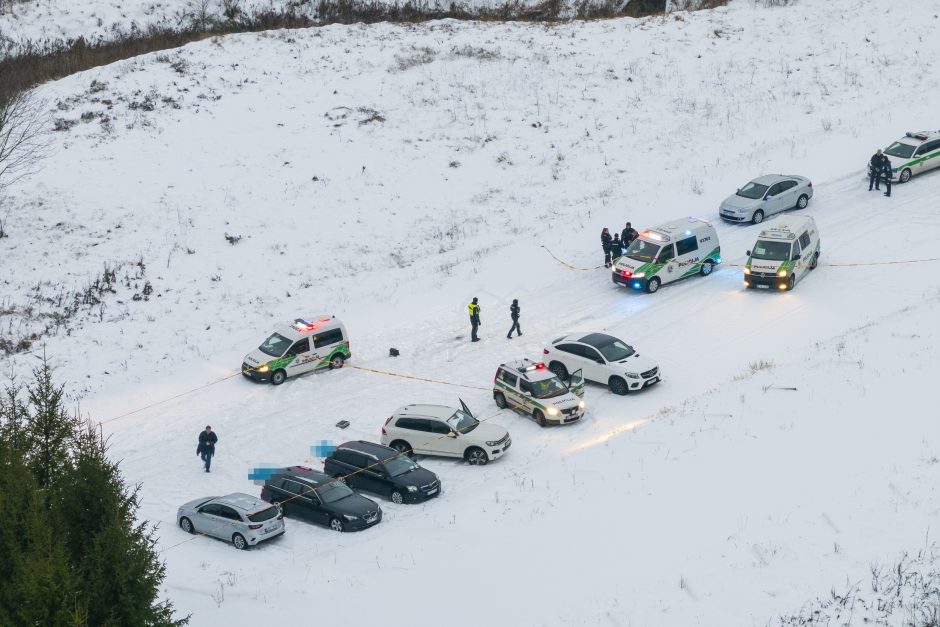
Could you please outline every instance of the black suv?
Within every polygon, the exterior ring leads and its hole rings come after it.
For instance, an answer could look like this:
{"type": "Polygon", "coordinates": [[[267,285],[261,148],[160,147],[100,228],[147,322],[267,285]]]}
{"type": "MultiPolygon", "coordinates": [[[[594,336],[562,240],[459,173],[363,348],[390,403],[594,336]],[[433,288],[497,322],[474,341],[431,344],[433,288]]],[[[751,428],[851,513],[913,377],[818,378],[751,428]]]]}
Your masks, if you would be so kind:
{"type": "Polygon", "coordinates": [[[352,531],[364,529],[379,523],[382,518],[382,511],[377,503],[355,492],[342,481],[306,467],[292,466],[266,480],[261,493],[261,499],[274,504],[280,504],[285,515],[324,525],[335,531],[352,531]]]}
{"type": "Polygon", "coordinates": [[[420,466],[407,456],[392,448],[378,444],[364,441],[352,441],[341,445],[324,461],[324,469],[326,473],[335,477],[343,477],[345,481],[357,489],[387,496],[395,503],[419,503],[439,495],[441,491],[440,481],[434,473],[420,466]]]}

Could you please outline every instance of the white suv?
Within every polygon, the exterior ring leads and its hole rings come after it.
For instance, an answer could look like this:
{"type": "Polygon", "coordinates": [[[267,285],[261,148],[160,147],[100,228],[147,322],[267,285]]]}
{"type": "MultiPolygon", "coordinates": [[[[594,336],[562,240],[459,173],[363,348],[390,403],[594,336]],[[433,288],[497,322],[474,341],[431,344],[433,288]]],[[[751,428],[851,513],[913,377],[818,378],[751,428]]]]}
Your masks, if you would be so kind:
{"type": "Polygon", "coordinates": [[[381,443],[409,455],[414,453],[441,456],[463,458],[472,465],[483,465],[502,456],[512,443],[507,430],[500,425],[477,421],[462,400],[460,409],[439,405],[408,405],[400,408],[388,419],[382,429],[381,443]]]}
{"type": "Polygon", "coordinates": [[[657,363],[651,359],[640,355],[629,345],[615,337],[602,333],[572,333],[553,340],[550,346],[543,350],[543,359],[551,370],[563,380],[567,380],[570,373],[582,370],[584,379],[607,385],[612,393],[622,395],[648,387],[660,381],[660,371],[657,363]]]}

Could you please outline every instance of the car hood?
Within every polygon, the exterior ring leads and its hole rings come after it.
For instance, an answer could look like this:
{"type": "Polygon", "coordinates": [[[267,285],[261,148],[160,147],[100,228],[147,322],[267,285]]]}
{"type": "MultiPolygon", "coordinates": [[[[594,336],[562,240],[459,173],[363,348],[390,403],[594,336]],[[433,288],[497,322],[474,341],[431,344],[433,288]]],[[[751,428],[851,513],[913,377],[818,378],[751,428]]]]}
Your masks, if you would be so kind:
{"type": "Polygon", "coordinates": [[[611,364],[612,368],[621,368],[626,372],[640,374],[658,366],[654,360],[636,353],[622,361],[611,364]]]}
{"type": "Polygon", "coordinates": [[[758,260],[752,258],[747,267],[753,272],[761,272],[765,273],[770,272],[777,272],[787,261],[765,260],[758,260]]]}
{"type": "Polygon", "coordinates": [[[547,406],[554,406],[560,410],[570,409],[577,406],[582,401],[579,397],[572,393],[568,392],[559,396],[545,399],[536,399],[541,403],[547,406]]]}
{"type": "Polygon", "coordinates": [[[275,358],[266,354],[259,349],[256,349],[246,355],[244,359],[244,362],[252,366],[260,366],[275,358]]]}
{"type": "Polygon", "coordinates": [[[370,512],[375,512],[379,510],[378,504],[374,501],[359,494],[353,494],[337,501],[323,504],[324,508],[336,514],[347,514],[360,517],[370,512]]]}
{"type": "Polygon", "coordinates": [[[763,202],[759,199],[749,199],[735,194],[728,197],[721,203],[720,208],[730,210],[748,210],[758,206],[763,202]]]}
{"type": "Polygon", "coordinates": [[[392,478],[392,480],[403,486],[413,486],[418,487],[426,485],[438,479],[434,473],[424,468],[420,467],[392,478]]]}
{"type": "Polygon", "coordinates": [[[460,437],[469,437],[481,441],[496,441],[508,436],[508,432],[506,428],[497,424],[486,422],[480,422],[474,430],[460,437]]]}

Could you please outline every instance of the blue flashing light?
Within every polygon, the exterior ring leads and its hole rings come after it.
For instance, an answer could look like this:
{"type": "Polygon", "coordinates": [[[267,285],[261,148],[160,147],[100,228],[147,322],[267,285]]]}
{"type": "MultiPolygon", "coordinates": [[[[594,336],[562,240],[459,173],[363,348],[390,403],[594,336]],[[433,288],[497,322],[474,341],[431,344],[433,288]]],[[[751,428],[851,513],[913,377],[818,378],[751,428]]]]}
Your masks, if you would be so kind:
{"type": "Polygon", "coordinates": [[[721,263],[721,258],[719,257],[717,258],[716,259],[716,263],[719,264],[721,263]]]}
{"type": "Polygon", "coordinates": [[[633,288],[638,289],[641,287],[640,283],[638,282],[634,282],[632,285],[633,288]]]}

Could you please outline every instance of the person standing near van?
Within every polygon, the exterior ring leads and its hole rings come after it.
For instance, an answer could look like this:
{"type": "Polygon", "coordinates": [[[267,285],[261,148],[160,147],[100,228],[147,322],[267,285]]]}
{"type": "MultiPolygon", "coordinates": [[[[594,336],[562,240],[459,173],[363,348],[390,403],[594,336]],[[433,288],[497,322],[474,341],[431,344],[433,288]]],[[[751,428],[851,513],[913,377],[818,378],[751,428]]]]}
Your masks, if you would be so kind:
{"type": "Polygon", "coordinates": [[[879,186],[881,174],[883,157],[881,149],[877,149],[876,153],[870,158],[869,169],[869,191],[872,191],[874,185],[874,190],[880,190],[879,186]]]}
{"type": "Polygon", "coordinates": [[[468,310],[471,326],[471,341],[474,342],[480,341],[477,335],[478,328],[481,324],[480,316],[481,308],[478,303],[478,297],[473,297],[472,302],[468,304],[468,310]]]}
{"type": "Polygon", "coordinates": [[[887,197],[891,197],[891,189],[892,165],[887,155],[882,155],[882,174],[886,188],[886,192],[883,194],[887,197]]]}
{"type": "Polygon", "coordinates": [[[623,230],[621,236],[621,242],[625,249],[638,237],[638,233],[632,226],[630,222],[626,222],[625,228],[623,230]]]}
{"type": "Polygon", "coordinates": [[[513,299],[510,309],[512,324],[506,339],[512,339],[512,334],[515,329],[519,337],[522,335],[519,323],[520,311],[520,307],[517,299],[513,299]]]}
{"type": "Polygon", "coordinates": [[[602,229],[601,238],[602,248],[604,253],[605,267],[611,267],[611,248],[612,238],[607,227],[602,229]]]}
{"type": "Polygon", "coordinates": [[[200,432],[198,438],[197,455],[199,455],[204,463],[205,472],[210,472],[211,460],[215,452],[215,445],[218,440],[216,433],[212,431],[211,426],[207,425],[204,431],[200,432]]]}
{"type": "Polygon", "coordinates": [[[612,264],[618,260],[622,256],[624,249],[623,243],[620,238],[620,234],[615,232],[613,238],[611,245],[611,250],[612,264]]]}

